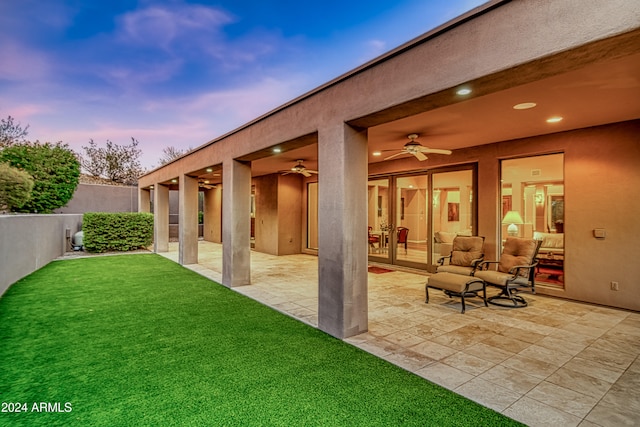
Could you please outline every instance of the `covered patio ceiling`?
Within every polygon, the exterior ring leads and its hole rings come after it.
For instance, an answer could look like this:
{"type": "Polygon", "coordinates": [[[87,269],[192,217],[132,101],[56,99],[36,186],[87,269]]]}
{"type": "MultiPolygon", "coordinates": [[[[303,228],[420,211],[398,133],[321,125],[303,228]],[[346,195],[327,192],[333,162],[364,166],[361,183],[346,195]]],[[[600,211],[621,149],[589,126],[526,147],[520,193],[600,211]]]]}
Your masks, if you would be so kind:
{"type": "MultiPolygon", "coordinates": [[[[369,163],[380,162],[393,153],[384,150],[400,150],[408,140],[407,135],[417,133],[419,142],[426,147],[455,150],[486,144],[595,126],[640,118],[640,32],[636,32],[593,43],[576,52],[563,52],[517,68],[501,71],[466,85],[472,92],[466,96],[457,95],[455,88],[408,102],[368,116],[348,121],[350,125],[368,128],[369,163]],[[535,107],[527,109],[513,109],[520,103],[536,103],[535,107]],[[562,117],[560,122],[548,123],[547,118],[562,117]],[[380,156],[373,155],[375,151],[382,152],[380,156]]],[[[308,169],[319,170],[316,135],[305,135],[297,140],[284,143],[284,151],[275,155],[268,149],[251,157],[253,177],[289,170],[301,159],[308,169]]],[[[193,176],[215,183],[221,181],[220,169],[214,167],[214,172],[198,171],[193,176]]],[[[429,160],[419,165],[427,167],[429,160]]]]}

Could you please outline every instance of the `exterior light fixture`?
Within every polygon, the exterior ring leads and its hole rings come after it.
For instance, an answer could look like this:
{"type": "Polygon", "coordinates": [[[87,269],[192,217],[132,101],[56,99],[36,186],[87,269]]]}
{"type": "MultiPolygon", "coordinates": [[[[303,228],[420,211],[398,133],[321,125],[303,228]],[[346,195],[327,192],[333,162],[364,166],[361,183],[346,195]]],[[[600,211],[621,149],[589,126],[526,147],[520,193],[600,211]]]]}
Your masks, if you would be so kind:
{"type": "Polygon", "coordinates": [[[375,151],[371,154],[374,156],[381,156],[381,152],[379,151],[375,151]]]}
{"type": "Polygon", "coordinates": [[[468,95],[472,93],[472,90],[469,88],[464,87],[457,90],[456,93],[457,95],[464,96],[468,95]]]}
{"type": "Polygon", "coordinates": [[[563,120],[563,117],[559,116],[553,116],[555,117],[551,117],[546,120],[547,123],[557,123],[563,120]]]}
{"type": "Polygon", "coordinates": [[[207,168],[206,171],[207,172],[209,173],[213,171],[213,169],[211,168],[207,168]]]}
{"type": "Polygon", "coordinates": [[[172,179],[171,182],[173,183],[177,183],[178,182],[177,179],[172,179]]]}
{"type": "Polygon", "coordinates": [[[525,103],[520,103],[513,106],[513,109],[520,110],[530,109],[536,107],[537,104],[534,102],[523,102],[525,103]]]}
{"type": "Polygon", "coordinates": [[[273,153],[281,153],[282,150],[280,149],[282,148],[276,147],[274,148],[273,149],[273,153]]]}

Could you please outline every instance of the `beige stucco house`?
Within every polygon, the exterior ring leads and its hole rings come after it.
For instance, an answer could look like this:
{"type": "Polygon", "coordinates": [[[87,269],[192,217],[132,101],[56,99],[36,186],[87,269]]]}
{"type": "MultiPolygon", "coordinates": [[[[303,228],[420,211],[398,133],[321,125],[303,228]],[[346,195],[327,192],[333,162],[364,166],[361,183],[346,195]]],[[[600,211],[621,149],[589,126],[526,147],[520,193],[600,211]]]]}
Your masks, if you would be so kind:
{"type": "Polygon", "coordinates": [[[139,210],[149,210],[152,199],[155,218],[155,252],[169,250],[169,193],[177,190],[179,202],[179,262],[190,265],[198,262],[198,192],[204,192],[204,239],[223,244],[223,285],[230,287],[251,285],[251,250],[273,254],[310,253],[318,255],[319,328],[337,337],[351,336],[367,330],[367,267],[370,262],[433,271],[437,258],[446,252],[450,237],[457,234],[484,235],[486,259],[497,259],[507,234],[548,239],[536,289],[541,294],[640,311],[640,250],[636,242],[640,227],[640,8],[635,0],[522,0],[492,1],[244,125],[139,178],[139,210]],[[421,146],[450,151],[416,154],[414,144],[401,151],[413,133],[421,146]],[[520,221],[502,224],[508,211],[518,212],[520,221]],[[398,226],[409,229],[406,241],[398,242],[398,226]],[[291,170],[301,159],[306,170],[291,170]]]}

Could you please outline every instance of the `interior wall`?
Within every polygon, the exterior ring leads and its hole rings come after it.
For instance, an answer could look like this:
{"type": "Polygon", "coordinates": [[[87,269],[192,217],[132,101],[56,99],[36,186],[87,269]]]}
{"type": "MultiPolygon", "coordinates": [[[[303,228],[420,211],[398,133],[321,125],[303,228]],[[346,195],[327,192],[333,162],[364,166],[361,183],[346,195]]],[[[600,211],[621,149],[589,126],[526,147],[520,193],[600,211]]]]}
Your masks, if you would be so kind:
{"type": "Polygon", "coordinates": [[[255,216],[255,251],[276,255],[298,254],[302,251],[302,218],[303,204],[302,191],[303,181],[299,175],[295,174],[285,175],[272,174],[254,178],[256,211],[255,216]]]}
{"type": "Polygon", "coordinates": [[[218,243],[222,243],[222,188],[220,185],[215,188],[209,189],[204,191],[203,213],[204,218],[203,225],[203,239],[207,241],[218,243]]]}
{"type": "Polygon", "coordinates": [[[566,296],[580,300],[636,310],[640,310],[640,263],[638,259],[640,252],[635,238],[640,235],[640,200],[637,196],[640,185],[640,120],[585,130],[566,135],[567,145],[565,161],[565,258],[566,296]],[[593,229],[605,229],[606,235],[605,239],[594,238],[593,229]],[[611,280],[619,283],[619,291],[611,291],[611,280]]]}
{"type": "Polygon", "coordinates": [[[254,178],[253,183],[255,186],[255,250],[261,252],[276,255],[278,254],[278,234],[279,230],[278,211],[278,174],[271,174],[254,178]]]}
{"type": "MultiPolygon", "coordinates": [[[[640,235],[640,222],[636,220],[640,208],[640,201],[635,195],[640,185],[640,140],[640,120],[632,121],[500,143],[480,148],[482,153],[478,176],[483,178],[479,185],[480,233],[493,234],[499,225],[499,214],[495,212],[492,220],[488,216],[499,208],[497,191],[493,200],[487,195],[492,193],[499,183],[499,159],[564,151],[565,233],[564,289],[537,287],[539,293],[633,310],[640,310],[640,265],[637,261],[638,249],[632,237],[640,235]],[[606,230],[606,239],[594,238],[593,230],[599,228],[606,230]],[[611,280],[619,283],[619,291],[611,291],[611,280]],[[490,222],[495,224],[492,230],[490,222]]],[[[494,250],[487,250],[487,255],[497,259],[499,247],[497,237],[488,242],[494,250]]]]}
{"type": "Polygon", "coordinates": [[[302,243],[301,235],[302,223],[301,216],[303,200],[302,197],[302,189],[303,183],[300,175],[295,174],[283,175],[278,176],[278,255],[296,254],[301,253],[302,243]]]}

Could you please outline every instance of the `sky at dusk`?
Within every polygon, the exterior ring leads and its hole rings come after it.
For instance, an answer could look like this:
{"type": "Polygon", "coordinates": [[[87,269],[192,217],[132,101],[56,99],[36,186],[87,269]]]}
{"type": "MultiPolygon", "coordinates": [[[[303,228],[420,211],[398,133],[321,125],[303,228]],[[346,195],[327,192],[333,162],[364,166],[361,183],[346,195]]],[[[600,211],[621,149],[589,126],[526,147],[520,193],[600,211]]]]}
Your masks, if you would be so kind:
{"type": "Polygon", "coordinates": [[[0,0],[0,118],[11,116],[24,127],[29,124],[28,140],[63,141],[78,153],[92,139],[101,147],[108,139],[119,145],[129,144],[132,136],[140,142],[142,165],[148,169],[158,166],[163,148],[171,146],[181,149],[195,148],[242,125],[247,122],[482,4],[485,0],[378,0],[268,1],[226,0],[213,1],[167,0],[0,0]]]}

